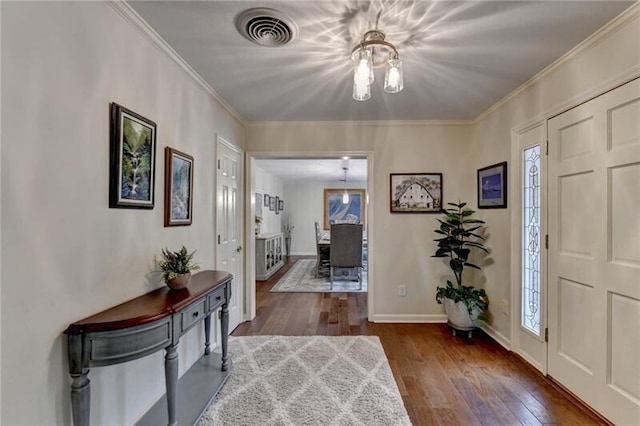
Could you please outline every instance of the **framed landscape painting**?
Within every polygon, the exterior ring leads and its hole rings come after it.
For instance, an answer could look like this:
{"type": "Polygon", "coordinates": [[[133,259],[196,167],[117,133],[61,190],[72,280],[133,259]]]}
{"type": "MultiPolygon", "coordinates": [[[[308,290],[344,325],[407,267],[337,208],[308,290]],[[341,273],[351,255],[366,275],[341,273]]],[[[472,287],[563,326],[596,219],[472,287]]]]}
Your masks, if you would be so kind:
{"type": "Polygon", "coordinates": [[[497,208],[507,208],[507,162],[503,162],[482,168],[477,170],[478,208],[482,209],[497,208]]]}
{"type": "Polygon", "coordinates": [[[153,209],[154,203],[155,161],[156,139],[156,123],[116,103],[111,103],[110,120],[110,166],[109,189],[109,208],[118,208],[153,209]]]}
{"type": "Polygon", "coordinates": [[[439,213],[442,207],[443,191],[443,178],[441,173],[406,173],[404,174],[390,174],[390,209],[391,213],[439,213]]]}
{"type": "Polygon", "coordinates": [[[192,222],[193,198],[193,157],[189,155],[169,147],[165,147],[165,208],[164,227],[190,225],[192,222]]]}
{"type": "Polygon", "coordinates": [[[365,224],[365,189],[339,188],[324,188],[324,229],[329,230],[331,224],[338,223],[360,223],[365,224]],[[348,200],[345,204],[343,197],[346,190],[348,196],[348,200]]]}

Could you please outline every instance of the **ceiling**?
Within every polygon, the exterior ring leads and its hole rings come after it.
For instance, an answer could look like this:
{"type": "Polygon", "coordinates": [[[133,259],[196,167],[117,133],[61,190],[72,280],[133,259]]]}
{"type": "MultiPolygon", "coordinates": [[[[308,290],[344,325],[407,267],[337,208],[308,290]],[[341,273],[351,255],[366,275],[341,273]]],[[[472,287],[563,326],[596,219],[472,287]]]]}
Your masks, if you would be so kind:
{"type": "Polygon", "coordinates": [[[344,177],[343,167],[347,167],[347,182],[353,182],[366,183],[367,177],[367,159],[351,159],[347,160],[337,159],[257,159],[256,166],[269,173],[281,179],[284,183],[291,182],[320,182],[327,183],[334,182],[338,185],[344,185],[341,181],[344,177]]]}
{"type": "Polygon", "coordinates": [[[418,0],[274,1],[151,1],[137,0],[129,3],[188,64],[246,121],[439,120],[468,120],[474,118],[574,47],[633,3],[628,1],[554,1],[424,1],[418,0]],[[378,28],[387,33],[387,40],[396,46],[404,63],[405,90],[397,94],[385,94],[382,89],[383,71],[378,69],[370,101],[359,102],[352,99],[352,66],[349,53],[365,31],[374,27],[379,13],[378,28]],[[298,37],[288,45],[280,47],[264,47],[253,44],[239,34],[235,27],[235,16],[250,7],[270,7],[285,13],[298,25],[298,37]]]}

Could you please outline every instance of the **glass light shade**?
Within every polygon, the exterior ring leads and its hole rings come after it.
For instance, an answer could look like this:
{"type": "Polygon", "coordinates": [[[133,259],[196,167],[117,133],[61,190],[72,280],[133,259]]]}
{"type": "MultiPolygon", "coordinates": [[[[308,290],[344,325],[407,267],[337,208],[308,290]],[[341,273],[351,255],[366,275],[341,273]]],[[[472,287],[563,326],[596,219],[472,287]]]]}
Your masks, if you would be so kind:
{"type": "Polygon", "coordinates": [[[403,90],[403,74],[402,61],[398,59],[390,59],[388,60],[385,72],[384,91],[388,93],[397,93],[403,90]]]}
{"type": "Polygon", "coordinates": [[[354,76],[353,97],[355,100],[362,101],[368,100],[371,96],[370,85],[371,83],[370,78],[373,69],[371,51],[364,49],[362,49],[356,52],[354,70],[354,76]]]}
{"type": "Polygon", "coordinates": [[[373,83],[374,76],[373,71],[373,59],[371,50],[365,49],[361,49],[356,52],[355,56],[354,73],[354,81],[358,80],[362,80],[366,77],[370,85],[373,83]]]}
{"type": "Polygon", "coordinates": [[[371,87],[368,81],[354,81],[353,88],[353,99],[360,101],[365,101],[371,98],[371,87]]]}
{"type": "Polygon", "coordinates": [[[344,204],[348,204],[349,202],[349,195],[347,191],[346,190],[343,192],[342,199],[342,203],[344,204]]]}

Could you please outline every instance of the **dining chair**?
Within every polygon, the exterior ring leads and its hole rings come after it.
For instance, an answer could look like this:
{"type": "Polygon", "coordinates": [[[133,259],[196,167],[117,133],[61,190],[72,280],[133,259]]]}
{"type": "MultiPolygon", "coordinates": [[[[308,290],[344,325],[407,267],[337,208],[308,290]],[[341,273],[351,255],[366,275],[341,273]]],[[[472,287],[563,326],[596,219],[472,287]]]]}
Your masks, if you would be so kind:
{"type": "Polygon", "coordinates": [[[329,267],[330,257],[330,247],[326,246],[321,246],[319,243],[322,238],[322,233],[319,222],[315,222],[316,245],[317,251],[316,276],[317,279],[321,271],[328,271],[329,267]]]}
{"type": "Polygon", "coordinates": [[[341,224],[331,224],[330,263],[330,289],[333,290],[334,268],[355,268],[359,285],[359,289],[362,289],[362,279],[361,275],[362,271],[363,229],[362,224],[349,224],[345,223],[341,224]]]}

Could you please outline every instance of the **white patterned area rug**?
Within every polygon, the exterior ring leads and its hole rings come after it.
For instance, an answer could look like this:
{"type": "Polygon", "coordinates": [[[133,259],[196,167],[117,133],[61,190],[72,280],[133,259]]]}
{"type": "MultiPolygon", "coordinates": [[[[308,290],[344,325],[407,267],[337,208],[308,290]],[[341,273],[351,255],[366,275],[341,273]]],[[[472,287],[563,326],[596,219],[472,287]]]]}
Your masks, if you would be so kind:
{"type": "Polygon", "coordinates": [[[362,289],[359,288],[359,284],[355,278],[348,275],[348,269],[336,270],[334,277],[333,290],[330,289],[330,278],[325,275],[321,275],[316,279],[316,259],[300,259],[294,264],[272,288],[270,292],[367,292],[367,267],[362,267],[362,289]]]}
{"type": "Polygon", "coordinates": [[[377,336],[308,336],[300,337],[278,336],[249,336],[230,338],[228,348],[233,361],[232,372],[228,380],[200,419],[199,426],[230,425],[385,425],[411,425],[382,346],[377,336]]]}

